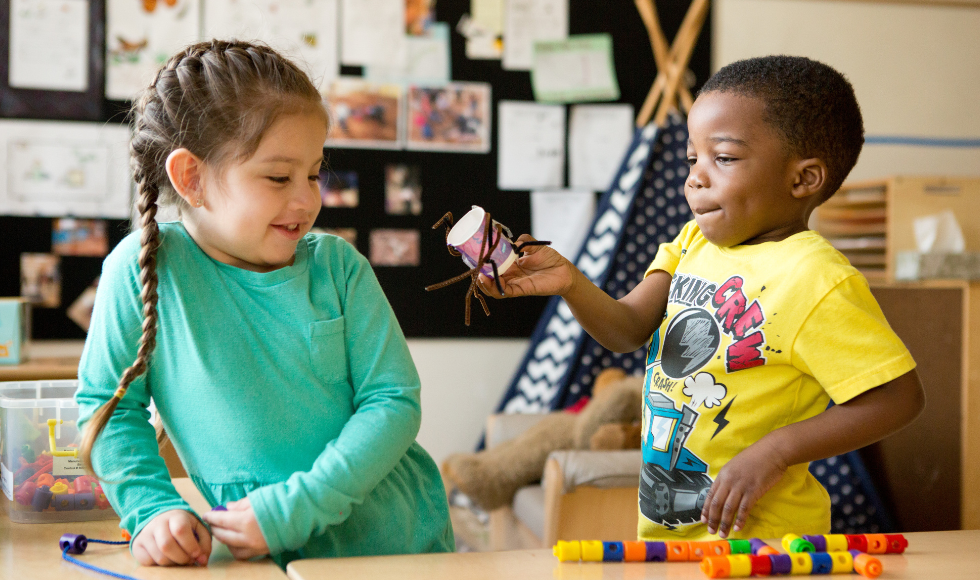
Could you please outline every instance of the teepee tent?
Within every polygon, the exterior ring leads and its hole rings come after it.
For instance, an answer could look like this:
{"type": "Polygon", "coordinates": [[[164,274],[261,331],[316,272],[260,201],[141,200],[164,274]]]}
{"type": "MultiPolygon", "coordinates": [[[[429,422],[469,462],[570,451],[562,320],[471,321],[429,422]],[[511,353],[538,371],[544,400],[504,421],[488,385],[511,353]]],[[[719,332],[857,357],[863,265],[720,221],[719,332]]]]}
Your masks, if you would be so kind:
{"type": "MultiPolygon", "coordinates": [[[[594,283],[616,299],[626,296],[639,282],[661,243],[670,242],[693,216],[684,198],[684,186],[688,171],[686,151],[688,136],[685,118],[675,109],[675,100],[687,111],[693,100],[680,81],[708,10],[708,0],[694,0],[669,52],[651,0],[635,0],[649,33],[659,72],[637,119],[638,128],[617,174],[600,202],[591,229],[573,263],[594,283]]],[[[642,374],[646,367],[646,348],[625,354],[608,351],[582,329],[561,297],[553,297],[548,303],[534,331],[527,352],[498,407],[498,413],[539,413],[566,408],[590,393],[594,379],[604,368],[620,367],[630,374],[642,374]]],[[[832,529],[836,534],[887,531],[894,527],[878,496],[857,452],[811,463],[811,470],[832,496],[832,529]]]]}

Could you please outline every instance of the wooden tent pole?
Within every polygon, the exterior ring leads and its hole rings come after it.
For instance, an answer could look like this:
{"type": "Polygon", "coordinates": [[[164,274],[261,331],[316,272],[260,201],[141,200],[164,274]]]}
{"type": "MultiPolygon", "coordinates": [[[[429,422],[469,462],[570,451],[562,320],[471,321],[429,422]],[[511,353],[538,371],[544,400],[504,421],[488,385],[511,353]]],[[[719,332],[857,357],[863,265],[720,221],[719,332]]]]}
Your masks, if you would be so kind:
{"type": "Polygon", "coordinates": [[[698,36],[707,14],[709,0],[694,0],[683,21],[669,53],[668,66],[660,69],[637,118],[637,126],[642,127],[649,122],[656,106],[660,102],[657,116],[658,124],[662,124],[669,109],[673,106],[674,96],[685,71],[698,36]]]}
{"type": "MultiPolygon", "coordinates": [[[[653,50],[656,65],[658,72],[669,66],[669,46],[660,24],[658,15],[653,0],[635,0],[635,4],[647,30],[653,50]]],[[[693,104],[693,99],[687,86],[681,84],[678,90],[683,111],[688,112],[693,104]]]]}

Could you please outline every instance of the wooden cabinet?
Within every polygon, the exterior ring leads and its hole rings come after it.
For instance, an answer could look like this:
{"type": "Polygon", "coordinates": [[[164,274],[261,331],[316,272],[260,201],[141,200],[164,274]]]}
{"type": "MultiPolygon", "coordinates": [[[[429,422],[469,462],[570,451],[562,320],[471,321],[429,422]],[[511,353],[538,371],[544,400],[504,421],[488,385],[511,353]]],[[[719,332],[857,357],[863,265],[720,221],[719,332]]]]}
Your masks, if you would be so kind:
{"type": "Polygon", "coordinates": [[[874,284],[872,290],[891,326],[906,344],[914,358],[927,396],[926,408],[919,418],[903,430],[862,452],[903,532],[951,529],[980,529],[980,282],[949,281],[901,284],[874,284]]]}
{"type": "Polygon", "coordinates": [[[816,209],[810,225],[822,234],[873,282],[890,282],[895,280],[895,265],[897,252],[918,250],[912,222],[917,218],[947,210],[953,211],[963,232],[968,251],[980,251],[980,179],[957,177],[915,177],[897,176],[882,179],[847,183],[829,200],[816,209]]]}

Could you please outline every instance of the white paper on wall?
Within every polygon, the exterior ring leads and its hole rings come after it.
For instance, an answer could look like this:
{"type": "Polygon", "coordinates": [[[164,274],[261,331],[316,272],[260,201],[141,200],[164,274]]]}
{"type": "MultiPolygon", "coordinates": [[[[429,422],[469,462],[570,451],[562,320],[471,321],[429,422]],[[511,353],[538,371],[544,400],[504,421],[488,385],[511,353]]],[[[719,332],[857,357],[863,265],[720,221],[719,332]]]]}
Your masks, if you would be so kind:
{"type": "Polygon", "coordinates": [[[436,22],[429,26],[429,36],[409,36],[406,40],[406,58],[404,66],[369,65],[364,67],[364,78],[376,82],[391,82],[409,84],[440,84],[449,82],[451,78],[450,36],[448,23],[436,22]]]}
{"type": "Polygon", "coordinates": [[[235,38],[241,40],[259,40],[281,52],[308,72],[321,91],[325,91],[331,81],[338,76],[338,0],[205,0],[204,5],[203,38],[235,38]]]}
{"type": "Polygon", "coordinates": [[[346,65],[364,65],[375,64],[400,67],[404,66],[407,56],[405,22],[405,0],[343,0],[341,10],[341,62],[346,65]]]}
{"type": "Polygon", "coordinates": [[[88,74],[89,36],[89,0],[12,0],[10,7],[9,66],[9,86],[17,88],[85,92],[89,86],[88,74]]]}
{"type": "Polygon", "coordinates": [[[59,216],[128,218],[132,188],[129,161],[130,129],[123,125],[107,125],[100,123],[0,120],[0,174],[7,178],[0,181],[0,214],[26,216],[59,216]]]}
{"type": "Polygon", "coordinates": [[[602,105],[575,105],[571,107],[571,116],[569,126],[569,179],[571,188],[605,191],[618,171],[624,155],[634,136],[633,107],[627,103],[602,105]]]}
{"type": "Polygon", "coordinates": [[[158,69],[177,51],[200,39],[200,0],[167,0],[159,2],[147,2],[132,0],[106,0],[106,96],[111,99],[127,100],[132,98],[152,81],[158,69]]]}
{"type": "Polygon", "coordinates": [[[532,236],[539,240],[551,241],[551,247],[570,260],[574,261],[590,228],[596,211],[596,200],[595,193],[590,191],[559,190],[561,191],[536,191],[531,193],[532,236]]]}
{"type": "Polygon", "coordinates": [[[509,70],[529,70],[533,64],[533,46],[535,40],[554,40],[563,39],[568,36],[568,0],[506,0],[504,16],[504,41],[502,67],[509,70]]]}
{"type": "Polygon", "coordinates": [[[500,101],[498,112],[498,189],[505,190],[558,189],[563,187],[565,150],[565,107],[561,105],[547,105],[517,101],[500,101]]]}

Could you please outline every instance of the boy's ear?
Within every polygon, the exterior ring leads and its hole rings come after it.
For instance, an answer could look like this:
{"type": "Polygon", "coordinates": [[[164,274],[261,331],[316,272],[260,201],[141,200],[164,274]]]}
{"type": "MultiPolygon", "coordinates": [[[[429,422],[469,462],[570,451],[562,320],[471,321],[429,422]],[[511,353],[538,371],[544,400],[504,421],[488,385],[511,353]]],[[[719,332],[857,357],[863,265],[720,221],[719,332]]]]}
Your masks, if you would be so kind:
{"type": "Polygon", "coordinates": [[[177,194],[191,206],[200,206],[203,194],[204,165],[201,159],[185,148],[178,148],[170,153],[165,164],[166,170],[172,185],[177,194]]]}
{"type": "Polygon", "coordinates": [[[800,199],[809,197],[822,191],[827,182],[827,166],[825,162],[818,158],[802,159],[796,163],[794,170],[794,180],[792,192],[793,197],[800,199]]]}

